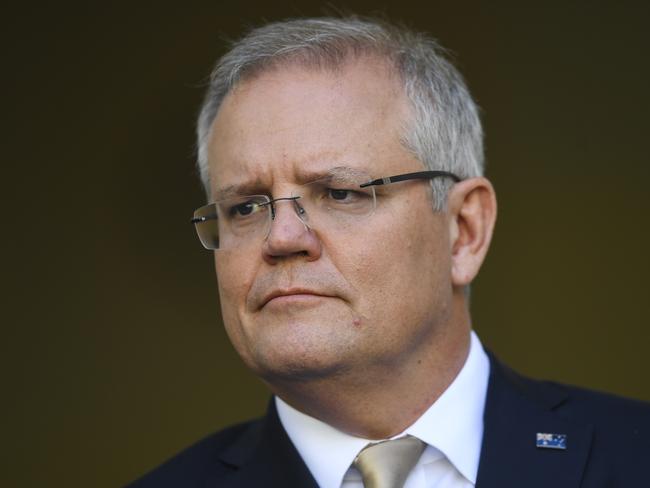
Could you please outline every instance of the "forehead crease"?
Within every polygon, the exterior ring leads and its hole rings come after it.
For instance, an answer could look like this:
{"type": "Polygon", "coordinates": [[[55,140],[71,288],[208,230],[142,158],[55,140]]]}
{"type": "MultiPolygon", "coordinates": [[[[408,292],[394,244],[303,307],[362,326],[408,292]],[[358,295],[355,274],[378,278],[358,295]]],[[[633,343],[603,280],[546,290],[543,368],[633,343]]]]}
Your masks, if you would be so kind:
{"type": "MultiPolygon", "coordinates": [[[[347,179],[365,178],[369,175],[366,170],[361,168],[343,165],[331,165],[323,164],[316,167],[296,165],[292,175],[286,175],[283,179],[295,180],[298,183],[303,183],[329,177],[336,177],[347,179]]],[[[238,195],[249,195],[263,190],[270,185],[265,185],[267,179],[258,174],[255,178],[248,181],[241,181],[216,187],[214,191],[214,197],[218,200],[238,195]]]]}
{"type": "Polygon", "coordinates": [[[333,177],[348,179],[352,179],[360,177],[366,177],[369,173],[364,169],[350,166],[340,165],[336,165],[325,168],[315,169],[304,171],[300,173],[300,179],[303,180],[310,181],[322,178],[333,177]]]}
{"type": "Polygon", "coordinates": [[[298,145],[284,144],[283,147],[271,148],[273,150],[258,150],[248,153],[227,154],[220,157],[212,166],[215,172],[216,180],[224,182],[223,188],[231,186],[230,181],[237,185],[252,180],[260,180],[269,179],[280,170],[287,173],[299,176],[313,174],[325,174],[330,171],[344,171],[353,172],[366,158],[347,146],[343,148],[325,144],[321,147],[302,147],[298,145]]]}
{"type": "Polygon", "coordinates": [[[263,181],[259,176],[249,181],[244,181],[218,186],[213,190],[213,195],[216,200],[219,200],[233,196],[253,194],[259,191],[263,186],[263,181]]]}
{"type": "Polygon", "coordinates": [[[385,67],[369,66],[363,63],[350,65],[335,74],[291,69],[282,70],[244,81],[227,96],[216,118],[212,131],[209,150],[210,167],[214,174],[214,192],[246,191],[250,196],[249,187],[267,190],[276,183],[308,181],[328,175],[327,171],[337,168],[340,176],[356,176],[352,168],[362,168],[364,176],[376,173],[377,162],[405,156],[394,147],[399,141],[403,127],[403,96],[397,96],[402,88],[391,77],[387,79],[385,67]]]}

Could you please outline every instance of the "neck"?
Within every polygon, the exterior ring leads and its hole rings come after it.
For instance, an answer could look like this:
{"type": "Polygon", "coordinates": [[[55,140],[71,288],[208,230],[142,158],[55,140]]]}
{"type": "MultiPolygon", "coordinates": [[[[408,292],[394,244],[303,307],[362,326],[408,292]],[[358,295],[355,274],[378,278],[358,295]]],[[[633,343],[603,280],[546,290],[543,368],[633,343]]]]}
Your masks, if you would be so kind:
{"type": "Polygon", "coordinates": [[[349,372],[335,377],[301,382],[279,381],[271,385],[272,390],[286,402],[298,410],[349,434],[369,439],[385,439],[400,433],[416,421],[442,394],[453,381],[461,370],[469,353],[470,335],[470,320],[463,297],[455,297],[454,304],[453,320],[428,338],[415,353],[397,363],[373,365],[361,370],[356,368],[349,372]]]}

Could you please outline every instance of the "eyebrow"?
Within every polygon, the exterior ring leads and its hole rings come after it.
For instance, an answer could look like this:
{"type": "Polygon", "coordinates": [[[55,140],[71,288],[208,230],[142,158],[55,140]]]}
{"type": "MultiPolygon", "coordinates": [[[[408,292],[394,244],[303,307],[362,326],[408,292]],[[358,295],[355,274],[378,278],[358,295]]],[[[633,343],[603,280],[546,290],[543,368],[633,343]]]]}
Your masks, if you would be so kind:
{"type": "Polygon", "coordinates": [[[366,178],[370,179],[369,175],[364,171],[357,168],[346,166],[337,166],[323,171],[309,171],[301,173],[299,180],[304,183],[306,183],[329,177],[342,177],[351,179],[354,178],[361,179],[366,178]]]}
{"type": "MultiPolygon", "coordinates": [[[[371,179],[367,172],[359,169],[347,166],[336,166],[325,170],[305,171],[299,171],[297,178],[298,184],[303,184],[329,177],[342,177],[348,179],[358,179],[360,183],[365,182],[364,178],[369,181],[371,179]]],[[[239,196],[269,193],[268,192],[258,177],[257,181],[237,183],[218,188],[213,191],[213,200],[216,201],[239,196]]]]}
{"type": "Polygon", "coordinates": [[[262,187],[261,183],[258,179],[258,181],[233,184],[225,186],[221,188],[216,188],[212,194],[213,200],[217,201],[237,196],[259,194],[262,187]]]}

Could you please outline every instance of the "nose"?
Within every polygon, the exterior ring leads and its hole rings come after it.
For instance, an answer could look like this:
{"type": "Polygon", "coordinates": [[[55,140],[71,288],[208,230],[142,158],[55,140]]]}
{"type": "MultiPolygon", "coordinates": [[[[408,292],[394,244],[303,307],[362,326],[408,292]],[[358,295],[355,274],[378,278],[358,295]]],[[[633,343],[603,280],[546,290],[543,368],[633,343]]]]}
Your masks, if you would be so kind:
{"type": "Polygon", "coordinates": [[[283,259],[304,255],[309,262],[318,259],[321,254],[321,243],[316,234],[305,222],[306,216],[298,198],[275,199],[273,205],[274,212],[272,212],[273,218],[270,224],[270,229],[262,248],[265,261],[270,264],[274,264],[283,259]]]}

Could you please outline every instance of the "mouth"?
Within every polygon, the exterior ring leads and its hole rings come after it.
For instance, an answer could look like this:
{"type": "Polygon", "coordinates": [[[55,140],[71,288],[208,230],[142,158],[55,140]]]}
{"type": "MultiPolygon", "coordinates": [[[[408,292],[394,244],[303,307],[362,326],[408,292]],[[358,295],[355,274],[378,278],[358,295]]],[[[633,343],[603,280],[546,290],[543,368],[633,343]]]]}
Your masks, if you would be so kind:
{"type": "Polygon", "coordinates": [[[298,303],[307,303],[319,301],[328,298],[332,298],[334,296],[313,290],[307,289],[289,289],[287,290],[275,290],[264,297],[260,308],[263,308],[267,306],[286,305],[298,303]]]}

